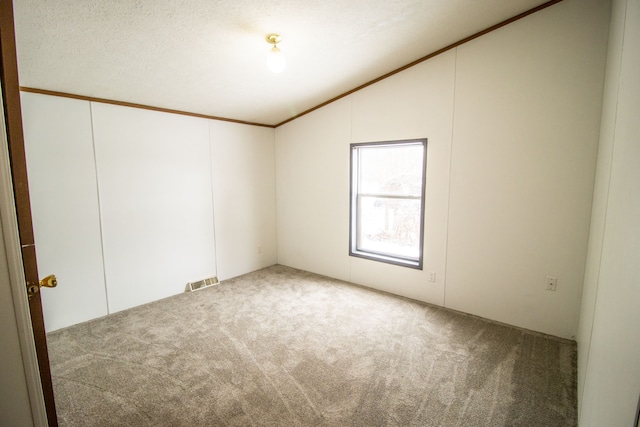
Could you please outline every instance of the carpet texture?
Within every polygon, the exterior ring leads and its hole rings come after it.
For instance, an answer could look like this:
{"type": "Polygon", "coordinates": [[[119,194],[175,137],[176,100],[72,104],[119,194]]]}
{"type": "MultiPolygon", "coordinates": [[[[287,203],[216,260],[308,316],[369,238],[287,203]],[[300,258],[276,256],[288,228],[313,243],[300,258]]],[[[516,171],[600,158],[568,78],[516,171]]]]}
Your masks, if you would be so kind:
{"type": "Polygon", "coordinates": [[[576,426],[576,343],[508,326],[282,266],[273,266],[197,292],[183,294],[47,334],[60,426],[501,426],[576,426]]]}

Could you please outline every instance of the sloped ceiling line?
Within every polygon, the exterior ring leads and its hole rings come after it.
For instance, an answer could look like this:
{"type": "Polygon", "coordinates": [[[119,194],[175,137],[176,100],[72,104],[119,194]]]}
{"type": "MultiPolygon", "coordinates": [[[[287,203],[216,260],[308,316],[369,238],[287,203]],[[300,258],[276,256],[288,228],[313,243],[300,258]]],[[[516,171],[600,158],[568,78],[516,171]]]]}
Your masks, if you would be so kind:
{"type": "Polygon", "coordinates": [[[249,125],[262,127],[275,128],[276,126],[267,124],[245,121],[236,119],[213,116],[197,113],[158,107],[121,101],[86,96],[68,93],[28,87],[20,86],[20,91],[48,95],[88,101],[136,108],[175,114],[188,116],[215,120],[249,125]]]}
{"type": "Polygon", "coordinates": [[[448,45],[409,63],[384,74],[376,78],[318,104],[299,113],[291,113],[290,117],[275,124],[271,124],[255,121],[237,119],[199,113],[138,103],[88,96],[26,86],[20,86],[21,91],[64,97],[123,106],[190,116],[249,125],[272,128],[276,128],[329,104],[414,66],[445,52],[505,26],[563,1],[564,0],[551,0],[525,11],[448,45]]]}
{"type": "Polygon", "coordinates": [[[316,106],[296,115],[277,124],[273,127],[278,127],[296,119],[333,102],[376,83],[432,58],[484,35],[516,21],[560,2],[564,0],[551,0],[547,2],[499,23],[458,41],[425,56],[368,82],[361,85],[351,90],[326,101],[316,106]]]}

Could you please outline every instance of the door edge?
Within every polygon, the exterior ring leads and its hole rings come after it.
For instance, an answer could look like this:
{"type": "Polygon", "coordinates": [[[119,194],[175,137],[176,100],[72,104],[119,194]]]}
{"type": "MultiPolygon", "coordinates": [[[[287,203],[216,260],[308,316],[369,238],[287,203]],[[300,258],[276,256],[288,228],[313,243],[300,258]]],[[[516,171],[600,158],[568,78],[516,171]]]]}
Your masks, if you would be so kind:
{"type": "Polygon", "coordinates": [[[0,210],[0,214],[10,277],[10,285],[19,333],[20,346],[29,396],[32,415],[35,426],[48,426],[46,410],[31,322],[23,265],[14,195],[13,191],[4,112],[2,93],[0,92],[0,210]]]}

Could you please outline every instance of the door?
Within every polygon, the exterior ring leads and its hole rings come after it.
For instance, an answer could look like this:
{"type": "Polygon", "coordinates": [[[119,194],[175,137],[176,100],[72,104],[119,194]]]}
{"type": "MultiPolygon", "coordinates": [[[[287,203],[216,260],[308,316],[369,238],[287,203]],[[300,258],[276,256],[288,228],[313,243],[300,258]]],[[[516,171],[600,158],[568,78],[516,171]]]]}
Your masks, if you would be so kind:
{"type": "Polygon", "coordinates": [[[39,292],[35,291],[38,287],[39,279],[36,261],[36,251],[31,216],[22,124],[13,17],[12,0],[0,0],[0,61],[2,90],[7,137],[11,166],[20,240],[27,287],[31,286],[29,305],[40,374],[49,426],[53,427],[58,425],[51,377],[41,301],[39,292]]]}

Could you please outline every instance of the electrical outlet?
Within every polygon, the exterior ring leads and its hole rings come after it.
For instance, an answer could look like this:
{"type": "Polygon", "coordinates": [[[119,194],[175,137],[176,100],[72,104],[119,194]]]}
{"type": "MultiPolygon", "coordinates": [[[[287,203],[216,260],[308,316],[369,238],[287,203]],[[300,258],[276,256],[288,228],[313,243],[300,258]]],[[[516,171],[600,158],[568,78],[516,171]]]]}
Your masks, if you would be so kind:
{"type": "Polygon", "coordinates": [[[261,254],[262,252],[262,250],[261,245],[258,245],[257,248],[257,254],[261,254]]]}
{"type": "Polygon", "coordinates": [[[556,277],[548,276],[546,278],[546,290],[552,291],[556,291],[557,287],[557,279],[556,277]]]}
{"type": "Polygon", "coordinates": [[[431,282],[435,282],[436,280],[436,272],[434,271],[430,271],[429,276],[429,281],[431,282]]]}

